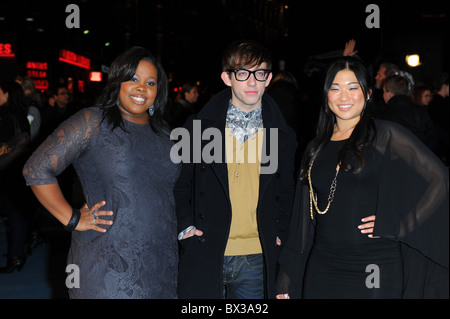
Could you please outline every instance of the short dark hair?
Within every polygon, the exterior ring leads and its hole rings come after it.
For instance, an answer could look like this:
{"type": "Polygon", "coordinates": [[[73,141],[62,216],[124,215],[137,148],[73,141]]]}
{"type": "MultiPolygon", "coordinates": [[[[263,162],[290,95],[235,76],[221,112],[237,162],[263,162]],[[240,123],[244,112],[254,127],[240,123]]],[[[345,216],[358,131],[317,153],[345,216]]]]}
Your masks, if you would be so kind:
{"type": "Polygon", "coordinates": [[[267,65],[267,69],[272,69],[271,55],[269,50],[263,45],[255,41],[249,40],[251,41],[236,41],[230,44],[226,49],[223,54],[222,61],[222,70],[226,71],[230,69],[237,69],[245,67],[254,67],[262,64],[265,62],[267,65]]]}
{"type": "Polygon", "coordinates": [[[8,112],[18,114],[27,114],[28,106],[26,102],[24,91],[21,85],[15,81],[6,81],[0,83],[0,88],[4,93],[8,93],[8,98],[6,104],[0,108],[0,112],[8,112]]]}
{"type": "Polygon", "coordinates": [[[384,90],[388,92],[392,92],[395,95],[408,95],[409,91],[408,86],[408,82],[406,78],[398,74],[394,74],[387,77],[384,82],[384,90]]]}
{"type": "Polygon", "coordinates": [[[198,87],[197,86],[196,84],[191,82],[186,82],[188,83],[183,84],[181,92],[183,99],[185,93],[189,93],[194,87],[198,87]]]}
{"type": "Polygon", "coordinates": [[[396,65],[392,63],[387,62],[383,62],[382,64],[381,62],[380,68],[382,67],[386,69],[385,72],[385,76],[387,77],[391,75],[400,70],[397,65],[396,65]]]}
{"type": "Polygon", "coordinates": [[[441,73],[436,76],[433,79],[430,83],[434,91],[435,92],[436,92],[440,91],[443,85],[449,85],[449,74],[447,73],[441,73]]]}
{"type": "Polygon", "coordinates": [[[150,118],[150,125],[155,132],[160,133],[165,128],[165,124],[163,120],[163,116],[167,102],[168,96],[168,80],[165,72],[161,64],[153,54],[148,50],[144,48],[135,46],[127,50],[121,54],[112,62],[108,76],[108,80],[99,99],[99,105],[103,112],[103,119],[112,125],[113,129],[118,126],[125,130],[122,118],[117,103],[119,99],[121,83],[128,81],[133,77],[141,60],[145,60],[151,62],[155,67],[157,71],[157,94],[154,103],[154,114],[150,118]]]}

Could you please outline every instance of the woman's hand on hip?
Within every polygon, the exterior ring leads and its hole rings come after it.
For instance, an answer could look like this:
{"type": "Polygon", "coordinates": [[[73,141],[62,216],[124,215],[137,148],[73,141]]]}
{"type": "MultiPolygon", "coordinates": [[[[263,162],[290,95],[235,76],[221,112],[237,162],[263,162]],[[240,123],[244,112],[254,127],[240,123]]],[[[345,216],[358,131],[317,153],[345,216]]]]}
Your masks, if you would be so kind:
{"type": "Polygon", "coordinates": [[[100,232],[106,232],[107,230],[98,225],[112,225],[113,221],[100,218],[106,216],[112,216],[114,212],[107,210],[98,210],[107,203],[104,200],[95,204],[90,208],[87,205],[87,203],[80,209],[81,217],[76,229],[78,231],[94,230],[100,232]]]}
{"type": "Polygon", "coordinates": [[[379,238],[379,236],[375,236],[373,235],[373,231],[374,229],[376,216],[375,215],[371,215],[371,216],[366,217],[361,220],[361,221],[365,223],[358,226],[358,227],[361,231],[361,233],[366,234],[368,234],[368,237],[373,238],[379,238]]]}

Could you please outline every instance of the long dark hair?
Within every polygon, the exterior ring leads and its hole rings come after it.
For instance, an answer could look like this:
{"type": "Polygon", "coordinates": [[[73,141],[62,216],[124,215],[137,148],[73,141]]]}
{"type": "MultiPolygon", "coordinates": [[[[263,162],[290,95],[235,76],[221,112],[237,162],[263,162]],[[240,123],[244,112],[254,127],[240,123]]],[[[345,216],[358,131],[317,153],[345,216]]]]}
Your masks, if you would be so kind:
{"type": "Polygon", "coordinates": [[[168,80],[164,70],[161,64],[153,55],[149,50],[141,47],[132,47],[121,54],[112,62],[108,76],[108,80],[99,99],[99,105],[103,112],[103,119],[112,125],[112,129],[119,127],[125,131],[124,124],[120,111],[117,105],[119,98],[121,83],[131,80],[134,75],[141,60],[145,60],[151,62],[157,70],[157,94],[154,103],[154,114],[150,117],[149,124],[156,133],[168,133],[166,125],[163,119],[163,115],[167,104],[168,94],[168,80]]]}
{"type": "Polygon", "coordinates": [[[328,100],[328,93],[337,73],[342,70],[349,70],[353,71],[363,92],[366,101],[361,115],[361,119],[355,127],[349,139],[346,141],[339,154],[339,160],[343,169],[350,172],[356,173],[362,170],[364,166],[364,159],[362,152],[365,147],[372,142],[376,134],[375,124],[372,117],[372,100],[370,97],[372,86],[371,78],[367,69],[361,60],[351,57],[344,57],[336,60],[331,63],[328,68],[325,76],[323,90],[322,102],[320,107],[318,125],[317,123],[316,135],[309,150],[305,154],[304,165],[301,169],[300,178],[304,180],[306,176],[309,165],[329,142],[334,130],[334,126],[336,122],[336,117],[329,107],[328,100]],[[359,164],[355,165],[355,160],[359,164]]]}
{"type": "Polygon", "coordinates": [[[7,81],[0,83],[0,87],[4,93],[8,93],[8,99],[5,105],[0,107],[0,112],[7,112],[19,115],[26,115],[28,111],[28,105],[26,102],[24,91],[21,85],[14,81],[7,81]]]}

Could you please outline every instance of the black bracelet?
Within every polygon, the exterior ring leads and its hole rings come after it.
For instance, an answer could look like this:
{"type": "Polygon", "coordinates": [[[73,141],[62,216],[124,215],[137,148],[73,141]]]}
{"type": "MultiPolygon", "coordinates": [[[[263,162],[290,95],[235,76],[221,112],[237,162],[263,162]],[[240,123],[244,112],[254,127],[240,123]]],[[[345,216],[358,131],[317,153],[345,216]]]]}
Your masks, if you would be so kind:
{"type": "Polygon", "coordinates": [[[72,210],[72,214],[71,218],[66,226],[64,226],[64,229],[69,232],[74,231],[79,222],[81,215],[80,211],[77,209],[73,208],[72,210]]]}

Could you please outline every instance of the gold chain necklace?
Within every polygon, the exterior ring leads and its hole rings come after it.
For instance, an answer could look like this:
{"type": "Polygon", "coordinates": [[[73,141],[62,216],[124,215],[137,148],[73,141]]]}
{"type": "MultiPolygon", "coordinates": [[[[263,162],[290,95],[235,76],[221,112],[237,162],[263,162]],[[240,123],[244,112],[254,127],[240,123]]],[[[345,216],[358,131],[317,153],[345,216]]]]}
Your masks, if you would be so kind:
{"type": "Polygon", "coordinates": [[[333,201],[337,183],[337,177],[339,172],[340,166],[340,162],[337,164],[335,177],[334,178],[331,184],[330,188],[330,192],[328,198],[328,203],[324,211],[320,211],[318,207],[317,200],[317,195],[314,195],[311,178],[311,172],[314,161],[314,159],[313,159],[309,167],[308,172],[309,189],[310,197],[310,213],[311,219],[314,219],[313,214],[313,203],[316,210],[319,214],[325,214],[329,210],[331,202],[333,201]]]}

